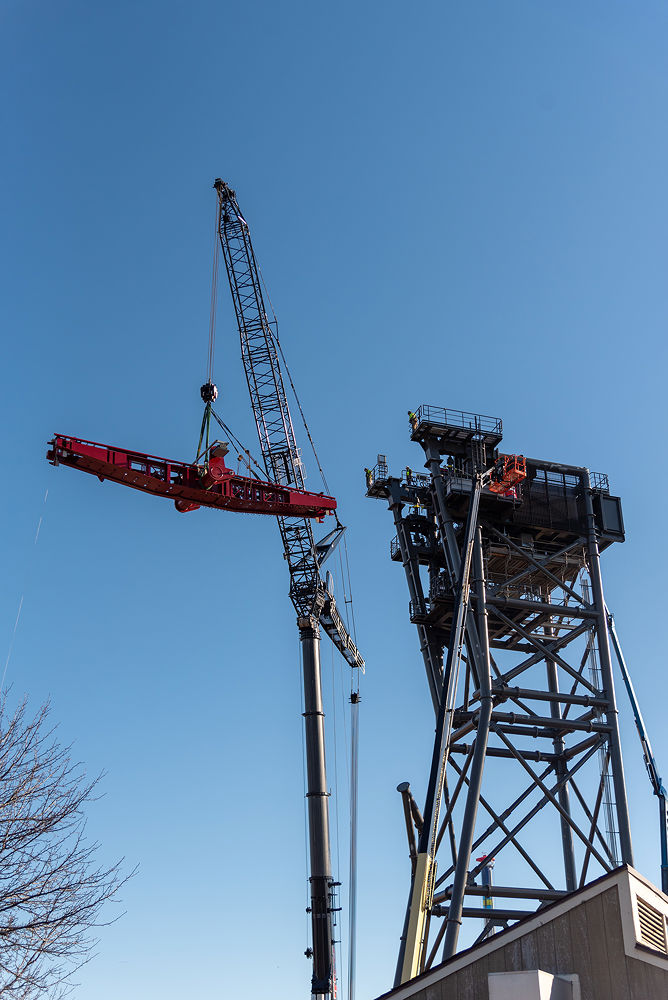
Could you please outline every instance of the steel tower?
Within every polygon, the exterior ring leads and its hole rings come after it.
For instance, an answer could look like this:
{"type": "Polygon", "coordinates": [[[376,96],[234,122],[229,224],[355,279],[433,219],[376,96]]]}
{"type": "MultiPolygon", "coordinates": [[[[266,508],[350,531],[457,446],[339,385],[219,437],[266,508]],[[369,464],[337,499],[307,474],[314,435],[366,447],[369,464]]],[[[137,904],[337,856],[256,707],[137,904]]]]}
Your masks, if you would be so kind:
{"type": "Polygon", "coordinates": [[[423,449],[426,475],[407,470],[390,476],[384,455],[367,475],[367,496],[388,500],[396,531],[389,555],[403,565],[409,590],[411,621],[415,624],[436,718],[436,734],[424,808],[421,813],[406,781],[401,786],[411,859],[411,884],[395,983],[402,983],[456,952],[462,920],[475,917],[478,940],[621,863],[632,863],[632,848],[599,553],[624,535],[620,499],[610,495],[607,477],[578,467],[501,453],[502,421],[494,418],[425,405],[409,415],[411,439],[423,449]],[[495,861],[495,884],[489,869],[495,861]]]}

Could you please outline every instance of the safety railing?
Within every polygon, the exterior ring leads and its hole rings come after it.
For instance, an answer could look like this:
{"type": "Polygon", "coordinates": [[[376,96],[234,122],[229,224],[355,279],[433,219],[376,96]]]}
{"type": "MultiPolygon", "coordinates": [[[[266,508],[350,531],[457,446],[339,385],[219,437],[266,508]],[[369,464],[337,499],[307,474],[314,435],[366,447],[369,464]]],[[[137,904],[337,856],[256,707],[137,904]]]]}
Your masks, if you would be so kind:
{"type": "Polygon", "coordinates": [[[422,422],[446,425],[484,433],[489,433],[502,436],[502,419],[489,416],[424,404],[418,408],[416,415],[418,424],[422,422]]]}
{"type": "Polygon", "coordinates": [[[377,481],[386,481],[389,475],[386,457],[378,454],[378,460],[371,470],[367,470],[367,485],[370,486],[377,481]]]}
{"type": "Polygon", "coordinates": [[[412,622],[425,618],[429,613],[431,609],[430,601],[426,598],[421,601],[409,601],[409,617],[412,622]]]}
{"type": "Polygon", "coordinates": [[[534,490],[540,487],[557,487],[565,491],[577,491],[580,487],[580,479],[577,475],[543,468],[537,467],[532,477],[531,485],[531,489],[534,490]]]}
{"type": "MultiPolygon", "coordinates": [[[[417,473],[407,466],[401,473],[399,477],[402,483],[409,487],[420,489],[426,489],[430,487],[430,478],[428,475],[417,473]]],[[[376,464],[373,468],[365,470],[367,489],[371,488],[375,482],[385,483],[389,477],[388,467],[386,462],[376,464]]]]}
{"type": "Polygon", "coordinates": [[[429,488],[431,481],[428,475],[415,473],[411,468],[408,467],[402,471],[402,481],[408,486],[423,488],[429,488]]]}
{"type": "Polygon", "coordinates": [[[378,463],[370,469],[368,468],[365,469],[365,478],[367,490],[369,490],[373,487],[375,483],[384,483],[388,478],[388,470],[387,465],[384,461],[383,463],[378,463]]]}
{"type": "Polygon", "coordinates": [[[590,472],[590,481],[592,490],[601,493],[609,494],[610,492],[609,479],[607,474],[595,472],[590,472]]]}
{"type": "Polygon", "coordinates": [[[429,598],[432,600],[450,597],[452,596],[452,588],[449,580],[446,575],[447,574],[442,573],[432,579],[430,586],[429,598]]]}

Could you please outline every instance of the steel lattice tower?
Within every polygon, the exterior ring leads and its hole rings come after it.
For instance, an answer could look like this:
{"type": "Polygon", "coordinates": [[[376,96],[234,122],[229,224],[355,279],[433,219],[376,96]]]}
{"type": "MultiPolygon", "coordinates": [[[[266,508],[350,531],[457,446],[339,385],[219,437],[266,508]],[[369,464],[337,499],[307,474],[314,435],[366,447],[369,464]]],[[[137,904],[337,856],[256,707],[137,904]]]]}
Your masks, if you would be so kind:
{"type": "Polygon", "coordinates": [[[411,886],[397,970],[397,985],[456,952],[462,919],[477,918],[480,939],[620,863],[632,864],[632,848],[599,552],[624,537],[620,500],[609,493],[608,478],[578,467],[521,457],[525,478],[513,486],[500,482],[505,457],[497,455],[503,428],[499,419],[423,405],[410,419],[412,440],[423,448],[427,476],[406,469],[398,478],[389,474],[384,455],[367,475],[367,496],[388,500],[396,530],[390,558],[403,564],[410,596],[410,617],[416,628],[436,718],[436,737],[424,809],[421,813],[406,782],[401,785],[411,859],[411,886]],[[496,861],[494,886],[489,876],[492,858],[496,861]]]}

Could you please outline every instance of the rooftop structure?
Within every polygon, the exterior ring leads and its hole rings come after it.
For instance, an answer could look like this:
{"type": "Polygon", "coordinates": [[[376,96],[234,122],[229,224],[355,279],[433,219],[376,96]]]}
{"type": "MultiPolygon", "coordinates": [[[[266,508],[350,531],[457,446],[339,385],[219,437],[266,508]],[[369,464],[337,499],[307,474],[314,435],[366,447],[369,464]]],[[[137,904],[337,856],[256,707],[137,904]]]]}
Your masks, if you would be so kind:
{"type": "Polygon", "coordinates": [[[631,868],[624,866],[602,877],[496,935],[424,973],[408,983],[382,995],[378,1000],[460,1000],[464,997],[474,997],[478,1000],[542,1000],[546,998],[569,1000],[610,1000],[618,997],[627,1000],[652,1000],[668,996],[668,953],[667,942],[668,897],[631,868]]]}

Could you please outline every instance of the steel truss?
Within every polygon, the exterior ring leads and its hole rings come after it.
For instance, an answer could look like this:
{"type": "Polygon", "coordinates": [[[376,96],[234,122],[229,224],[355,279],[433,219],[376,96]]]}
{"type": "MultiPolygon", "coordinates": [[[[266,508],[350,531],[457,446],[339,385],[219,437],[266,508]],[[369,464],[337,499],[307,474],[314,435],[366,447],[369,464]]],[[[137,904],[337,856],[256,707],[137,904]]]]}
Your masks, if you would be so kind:
{"type": "Polygon", "coordinates": [[[424,809],[420,812],[406,783],[401,784],[411,860],[411,887],[397,969],[397,985],[456,952],[463,919],[485,920],[479,939],[620,863],[632,863],[632,850],[599,551],[624,536],[620,503],[609,494],[606,477],[592,478],[586,469],[527,459],[527,481],[504,495],[488,489],[502,433],[500,420],[424,406],[411,417],[412,439],[424,448],[426,476],[407,470],[398,477],[389,476],[384,462],[367,475],[368,495],[387,500],[397,529],[390,556],[403,564],[409,591],[411,621],[415,624],[437,722],[433,756],[424,809]],[[481,875],[489,859],[496,858],[496,872],[508,871],[505,884],[482,887],[481,875]],[[495,909],[480,905],[480,896],[494,899],[495,909]],[[495,904],[498,899],[512,899],[512,908],[495,904]]]}

